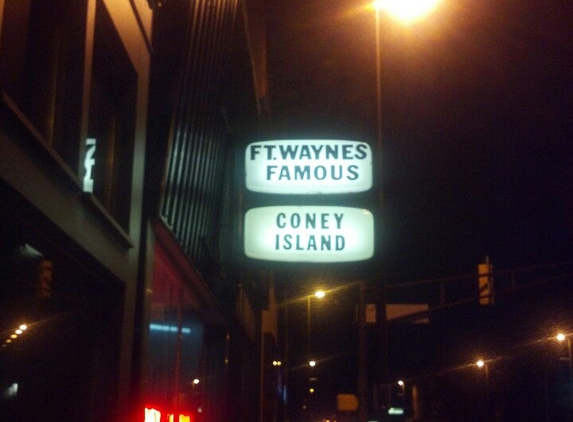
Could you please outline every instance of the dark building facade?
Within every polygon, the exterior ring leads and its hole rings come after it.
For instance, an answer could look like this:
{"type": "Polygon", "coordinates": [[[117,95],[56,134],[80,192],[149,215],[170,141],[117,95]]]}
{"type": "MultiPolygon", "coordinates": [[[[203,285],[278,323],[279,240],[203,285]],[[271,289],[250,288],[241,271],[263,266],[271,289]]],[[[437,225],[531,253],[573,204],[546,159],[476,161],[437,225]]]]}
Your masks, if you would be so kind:
{"type": "Polygon", "coordinates": [[[248,17],[253,7],[238,1],[52,0],[0,0],[0,421],[111,421],[178,420],[275,420],[277,401],[276,372],[269,367],[276,352],[276,322],[271,273],[245,267],[239,242],[242,216],[241,150],[250,137],[261,136],[264,125],[264,56],[261,52],[262,20],[248,17]]]}
{"type": "Polygon", "coordinates": [[[136,319],[136,292],[144,274],[141,270],[142,196],[150,58],[151,12],[145,2],[73,1],[7,1],[0,2],[0,158],[0,236],[1,242],[0,323],[2,338],[0,357],[0,419],[8,421],[51,420],[113,420],[125,411],[131,400],[135,326],[141,322],[136,319]]]}

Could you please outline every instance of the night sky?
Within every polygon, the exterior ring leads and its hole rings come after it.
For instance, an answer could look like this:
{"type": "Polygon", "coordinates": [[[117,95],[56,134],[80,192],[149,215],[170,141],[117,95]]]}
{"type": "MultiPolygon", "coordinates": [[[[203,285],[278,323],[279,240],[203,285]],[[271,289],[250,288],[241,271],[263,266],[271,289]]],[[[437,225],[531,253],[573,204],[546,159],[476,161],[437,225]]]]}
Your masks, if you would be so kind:
{"type": "MultiPolygon", "coordinates": [[[[573,261],[573,3],[562,1],[516,0],[504,1],[445,1],[428,19],[407,28],[387,18],[382,19],[383,206],[376,265],[377,282],[390,284],[469,274],[488,256],[499,274],[500,287],[509,280],[509,271],[539,265],[573,261]]],[[[357,1],[295,0],[273,3],[269,25],[269,65],[271,105],[275,138],[352,139],[376,144],[375,23],[373,11],[365,11],[357,1]]],[[[391,329],[392,376],[400,371],[414,377],[454,365],[487,348],[502,356],[522,342],[531,342],[557,323],[573,326],[569,304],[573,299],[572,278],[555,282],[540,283],[539,287],[500,297],[493,308],[483,309],[476,305],[454,308],[435,316],[432,328],[391,329]]],[[[315,275],[343,273],[342,268],[325,266],[281,273],[279,287],[294,295],[309,289],[315,275]]],[[[528,348],[523,360],[504,365],[506,378],[521,379],[520,366],[539,357],[528,348]]],[[[544,281],[561,270],[553,270],[530,276],[544,281]]],[[[338,333],[331,319],[323,331],[338,333]]],[[[420,292],[400,298],[417,301],[420,292]]],[[[539,396],[539,391],[523,393],[522,402],[530,394],[539,396]]],[[[463,285],[478,288],[474,278],[463,285]]],[[[504,389],[499,397],[511,396],[504,389]]],[[[338,315],[347,312],[341,304],[338,315]]],[[[466,376],[465,383],[476,384],[466,376]]]]}
{"type": "MultiPolygon", "coordinates": [[[[514,1],[449,1],[421,23],[406,28],[389,20],[382,19],[383,76],[382,80],[384,205],[381,257],[387,279],[399,281],[469,272],[488,254],[496,267],[509,268],[570,259],[573,236],[573,145],[573,6],[568,2],[514,1]]],[[[358,2],[308,1],[277,2],[270,23],[270,54],[271,104],[276,138],[294,137],[353,139],[376,144],[375,37],[373,12],[360,9],[358,2]]]]}

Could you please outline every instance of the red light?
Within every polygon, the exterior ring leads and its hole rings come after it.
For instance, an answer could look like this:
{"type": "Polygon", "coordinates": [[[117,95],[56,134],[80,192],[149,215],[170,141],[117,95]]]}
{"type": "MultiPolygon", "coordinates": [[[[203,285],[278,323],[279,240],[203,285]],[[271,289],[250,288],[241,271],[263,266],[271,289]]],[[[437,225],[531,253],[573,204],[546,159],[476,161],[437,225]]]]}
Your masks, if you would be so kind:
{"type": "Polygon", "coordinates": [[[145,417],[144,422],[161,422],[161,412],[154,408],[147,408],[146,406],[145,411],[145,417]]]}
{"type": "Polygon", "coordinates": [[[175,415],[171,414],[169,416],[169,422],[193,422],[194,420],[194,418],[192,416],[188,415],[179,415],[178,419],[175,419],[175,415]]]}
{"type": "Polygon", "coordinates": [[[167,420],[162,420],[162,415],[160,411],[152,407],[145,407],[145,417],[144,422],[195,422],[195,419],[193,415],[184,415],[180,414],[177,418],[174,414],[167,414],[167,420]]]}

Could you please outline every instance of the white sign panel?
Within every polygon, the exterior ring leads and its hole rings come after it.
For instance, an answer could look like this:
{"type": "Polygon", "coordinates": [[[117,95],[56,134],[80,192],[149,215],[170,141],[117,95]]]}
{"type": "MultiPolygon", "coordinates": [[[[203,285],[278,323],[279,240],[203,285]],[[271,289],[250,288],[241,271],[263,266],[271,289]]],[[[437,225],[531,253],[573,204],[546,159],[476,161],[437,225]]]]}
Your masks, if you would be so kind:
{"type": "Polygon", "coordinates": [[[345,262],[366,260],[373,256],[374,248],[374,229],[373,216],[368,210],[356,208],[335,206],[271,206],[249,209],[245,215],[244,238],[244,249],[247,256],[255,259],[290,262],[345,262]]]}
{"type": "Polygon", "coordinates": [[[369,145],[363,142],[340,140],[272,140],[252,143],[247,146],[245,157],[246,183],[247,189],[255,192],[281,194],[318,194],[351,193],[366,191],[372,187],[372,153],[369,145]]]}

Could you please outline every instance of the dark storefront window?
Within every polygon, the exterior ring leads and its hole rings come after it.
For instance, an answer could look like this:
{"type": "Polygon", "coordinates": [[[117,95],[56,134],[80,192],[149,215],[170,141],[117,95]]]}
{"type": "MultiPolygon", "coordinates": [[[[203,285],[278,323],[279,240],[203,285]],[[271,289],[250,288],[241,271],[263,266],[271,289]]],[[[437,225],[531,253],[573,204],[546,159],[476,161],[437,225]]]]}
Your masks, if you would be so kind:
{"type": "Polygon", "coordinates": [[[95,140],[94,162],[91,169],[93,181],[93,193],[125,230],[129,223],[129,207],[131,199],[131,189],[136,103],[137,75],[124,48],[119,36],[103,4],[97,2],[96,24],[93,58],[93,69],[91,83],[88,139],[95,140]]]}
{"type": "Polygon", "coordinates": [[[0,38],[0,87],[21,111],[39,133],[45,143],[53,148],[73,170],[78,168],[79,139],[81,117],[82,77],[85,31],[85,2],[64,0],[5,0],[0,38]]]}
{"type": "Polygon", "coordinates": [[[93,420],[111,420],[117,385],[117,361],[119,353],[119,327],[122,291],[119,283],[115,284],[77,271],[77,267],[34,241],[32,237],[5,225],[0,228],[0,422],[67,422],[93,420]]]}

